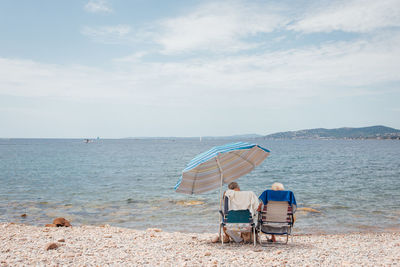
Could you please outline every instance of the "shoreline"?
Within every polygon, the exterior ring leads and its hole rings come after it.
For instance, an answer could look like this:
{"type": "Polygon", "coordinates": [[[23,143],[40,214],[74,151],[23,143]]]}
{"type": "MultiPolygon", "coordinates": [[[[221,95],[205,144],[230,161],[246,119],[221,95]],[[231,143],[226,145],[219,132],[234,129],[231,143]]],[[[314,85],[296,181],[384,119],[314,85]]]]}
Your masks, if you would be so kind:
{"type": "MultiPolygon", "coordinates": [[[[322,231],[319,229],[311,233],[307,231],[305,232],[298,231],[296,230],[302,228],[295,225],[292,232],[291,236],[306,236],[334,235],[349,235],[353,234],[384,233],[400,233],[400,225],[397,227],[390,227],[379,229],[371,226],[371,227],[360,228],[359,230],[338,232],[340,231],[322,231]]],[[[130,230],[145,231],[150,227],[137,228],[124,226],[114,225],[109,223],[93,224],[77,224],[72,221],[73,227],[82,227],[86,226],[99,227],[103,227],[106,225],[112,227],[130,230]]],[[[153,228],[159,228],[163,230],[163,232],[174,233],[178,233],[189,234],[191,233],[196,234],[207,233],[211,234],[214,233],[207,230],[201,231],[182,231],[176,230],[166,229],[159,225],[154,225],[153,228]]],[[[45,223],[39,224],[35,224],[27,222],[15,221],[8,222],[0,221],[0,226],[4,224],[12,224],[28,226],[37,227],[45,227],[45,223]]],[[[217,234],[218,229],[216,228],[215,234],[217,234]]]]}
{"type": "Polygon", "coordinates": [[[176,266],[255,266],[267,265],[271,266],[284,265],[289,266],[308,265],[312,266],[321,265],[340,265],[385,266],[397,264],[400,260],[400,232],[370,233],[316,234],[294,234],[287,245],[275,244],[264,247],[259,245],[230,243],[223,245],[211,242],[211,238],[217,234],[213,233],[195,233],[165,232],[161,229],[151,228],[144,230],[139,230],[108,226],[92,226],[88,225],[68,227],[51,227],[33,226],[16,223],[0,223],[0,266],[31,265],[39,265],[86,266],[103,265],[176,266]],[[55,243],[59,248],[48,250],[46,249],[51,243],[55,243]]]}

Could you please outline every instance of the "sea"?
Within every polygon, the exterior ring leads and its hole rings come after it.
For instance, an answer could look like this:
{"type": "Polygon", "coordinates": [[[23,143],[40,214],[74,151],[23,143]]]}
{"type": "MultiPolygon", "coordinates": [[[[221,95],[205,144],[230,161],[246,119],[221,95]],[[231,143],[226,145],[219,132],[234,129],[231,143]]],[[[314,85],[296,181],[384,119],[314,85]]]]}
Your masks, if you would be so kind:
{"type": "Polygon", "coordinates": [[[237,180],[242,190],[253,190],[258,196],[274,182],[281,182],[286,189],[294,192],[298,205],[297,218],[293,233],[303,234],[399,231],[400,227],[400,140],[266,140],[262,139],[240,140],[185,138],[166,138],[162,139],[100,139],[87,143],[82,139],[0,139],[0,222],[11,222],[42,226],[51,222],[55,217],[64,217],[74,225],[109,225],[136,229],[159,228],[171,232],[218,232],[219,189],[197,195],[176,194],[174,187],[187,163],[198,154],[215,146],[237,141],[256,143],[270,150],[271,154],[263,163],[250,173],[237,180]]]}

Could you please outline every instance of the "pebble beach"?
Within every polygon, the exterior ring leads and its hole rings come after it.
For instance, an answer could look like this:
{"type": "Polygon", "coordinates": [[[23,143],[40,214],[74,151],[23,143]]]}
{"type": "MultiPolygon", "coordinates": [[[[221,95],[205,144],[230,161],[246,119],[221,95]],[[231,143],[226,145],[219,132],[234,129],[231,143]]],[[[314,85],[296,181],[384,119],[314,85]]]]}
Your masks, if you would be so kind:
{"type": "Polygon", "coordinates": [[[231,243],[222,245],[210,241],[216,234],[208,233],[192,233],[166,232],[161,229],[151,228],[144,231],[110,226],[44,227],[10,223],[1,223],[0,228],[0,266],[21,266],[25,265],[56,266],[104,266],[108,265],[153,266],[297,266],[389,266],[400,264],[400,233],[362,233],[323,235],[298,235],[292,236],[287,245],[275,244],[265,246],[248,244],[239,244],[231,243]]]}

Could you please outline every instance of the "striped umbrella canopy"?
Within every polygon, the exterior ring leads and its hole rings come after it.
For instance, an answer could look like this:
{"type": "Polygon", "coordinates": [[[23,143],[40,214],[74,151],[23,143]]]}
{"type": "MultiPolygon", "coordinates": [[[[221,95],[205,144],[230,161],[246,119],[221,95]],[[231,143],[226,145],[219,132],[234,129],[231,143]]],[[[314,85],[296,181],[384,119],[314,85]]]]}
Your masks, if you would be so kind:
{"type": "Polygon", "coordinates": [[[269,156],[270,151],[258,145],[242,142],[238,142],[214,147],[192,159],[184,170],[180,179],[175,187],[176,192],[190,194],[197,194],[202,193],[221,187],[225,183],[229,183],[242,176],[250,172],[257,166],[263,162],[265,158],[269,156]]]}

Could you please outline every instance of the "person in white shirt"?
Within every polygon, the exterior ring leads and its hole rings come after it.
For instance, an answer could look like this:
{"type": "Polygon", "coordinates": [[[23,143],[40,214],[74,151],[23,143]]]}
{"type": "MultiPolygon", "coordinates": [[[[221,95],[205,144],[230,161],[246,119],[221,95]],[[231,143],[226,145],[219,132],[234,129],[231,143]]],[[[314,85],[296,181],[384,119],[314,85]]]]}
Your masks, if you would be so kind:
{"type": "MultiPolygon", "coordinates": [[[[229,210],[244,210],[248,209],[253,217],[257,216],[257,209],[259,205],[259,200],[255,193],[251,191],[241,191],[239,185],[235,182],[231,182],[228,186],[228,190],[224,194],[229,200],[228,204],[229,210]]],[[[238,229],[228,229],[224,226],[224,234],[225,232],[224,242],[229,240],[229,236],[236,242],[240,242],[244,240],[249,242],[251,238],[251,231],[245,230],[245,231],[238,229]]]]}

